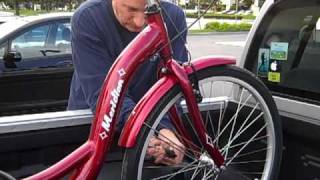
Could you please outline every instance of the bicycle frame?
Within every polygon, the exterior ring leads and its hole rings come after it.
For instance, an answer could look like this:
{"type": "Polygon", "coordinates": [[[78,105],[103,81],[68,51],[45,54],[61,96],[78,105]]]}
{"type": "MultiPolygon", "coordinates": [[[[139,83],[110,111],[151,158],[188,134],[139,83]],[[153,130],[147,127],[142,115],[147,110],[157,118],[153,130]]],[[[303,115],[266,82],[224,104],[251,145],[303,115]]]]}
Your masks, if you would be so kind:
{"type": "MultiPolygon", "coordinates": [[[[86,143],[85,143],[69,155],[59,162],[45,170],[26,179],[30,180],[41,179],[57,179],[73,171],[71,179],[96,179],[103,161],[110,147],[115,130],[115,127],[126,89],[130,80],[138,66],[158,51],[163,60],[168,71],[148,92],[141,100],[135,108],[124,128],[118,144],[124,147],[132,147],[135,143],[136,137],[142,125],[148,114],[162,96],[165,93],[174,85],[178,83],[182,87],[189,111],[196,127],[199,131],[198,134],[205,147],[218,166],[222,165],[224,160],[218,150],[208,141],[199,110],[192,90],[193,90],[187,75],[193,73],[193,69],[189,66],[182,67],[172,59],[171,48],[168,37],[158,5],[155,2],[149,3],[147,17],[148,26],[127,46],[119,56],[111,68],[103,84],[97,105],[96,112],[92,125],[89,137],[86,143]]],[[[207,67],[235,63],[234,59],[226,57],[218,58],[207,58],[194,62],[195,69],[199,69],[207,67]],[[213,60],[215,61],[208,61],[208,59],[213,60]]],[[[174,124],[180,124],[177,119],[174,124]]]]}

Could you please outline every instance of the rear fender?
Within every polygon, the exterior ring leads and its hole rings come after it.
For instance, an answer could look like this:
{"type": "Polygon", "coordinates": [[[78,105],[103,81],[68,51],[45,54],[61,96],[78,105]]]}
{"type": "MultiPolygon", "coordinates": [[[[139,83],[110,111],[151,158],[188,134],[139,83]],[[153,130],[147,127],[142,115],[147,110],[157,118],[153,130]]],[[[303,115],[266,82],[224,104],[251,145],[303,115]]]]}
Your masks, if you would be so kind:
{"type": "MultiPolygon", "coordinates": [[[[128,120],[125,125],[120,136],[118,143],[119,146],[128,148],[133,147],[136,143],[136,139],[144,122],[160,100],[177,82],[174,77],[170,76],[165,76],[158,80],[156,84],[148,91],[138,103],[131,113],[128,120]]],[[[206,57],[196,59],[192,61],[193,66],[195,70],[199,70],[204,69],[208,67],[225,65],[230,64],[235,64],[235,58],[227,56],[212,56],[206,57]]],[[[188,75],[193,73],[193,69],[189,66],[185,66],[185,70],[188,75]]]]}

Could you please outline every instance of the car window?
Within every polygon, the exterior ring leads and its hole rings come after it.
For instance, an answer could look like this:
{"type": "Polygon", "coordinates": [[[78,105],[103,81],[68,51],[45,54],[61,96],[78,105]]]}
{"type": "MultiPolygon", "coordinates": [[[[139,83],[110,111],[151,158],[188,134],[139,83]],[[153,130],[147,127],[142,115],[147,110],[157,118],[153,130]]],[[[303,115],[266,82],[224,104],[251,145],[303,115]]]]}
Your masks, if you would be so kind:
{"type": "Polygon", "coordinates": [[[0,61],[2,61],[4,56],[5,50],[5,45],[0,45],[0,61]]]}
{"type": "Polygon", "coordinates": [[[255,46],[251,46],[250,50],[251,54],[247,58],[245,67],[250,69],[275,93],[282,95],[287,95],[294,96],[298,98],[309,99],[315,99],[320,101],[320,22],[319,18],[320,14],[320,5],[311,1],[308,4],[303,1],[295,1],[292,3],[280,3],[267,15],[269,15],[260,26],[254,42],[255,46]]]}
{"type": "Polygon", "coordinates": [[[20,52],[23,59],[30,58],[38,57],[40,56],[44,56],[42,52],[41,52],[45,47],[48,34],[49,30],[49,25],[45,25],[43,26],[37,27],[30,30],[26,32],[12,40],[11,46],[11,50],[20,52]]]}
{"type": "Polygon", "coordinates": [[[59,51],[59,54],[71,54],[71,27],[70,23],[58,23],[57,26],[57,30],[54,43],[54,47],[59,51]]]}

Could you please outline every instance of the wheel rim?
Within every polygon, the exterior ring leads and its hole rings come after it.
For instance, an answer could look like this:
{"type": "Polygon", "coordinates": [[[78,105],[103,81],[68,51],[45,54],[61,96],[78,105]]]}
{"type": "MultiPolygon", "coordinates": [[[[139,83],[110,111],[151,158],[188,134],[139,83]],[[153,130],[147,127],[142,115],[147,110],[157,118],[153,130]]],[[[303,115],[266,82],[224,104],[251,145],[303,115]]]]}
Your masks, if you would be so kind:
{"type": "MultiPolygon", "coordinates": [[[[249,172],[242,171],[243,175],[243,179],[269,179],[274,160],[275,152],[275,138],[274,129],[272,121],[272,117],[270,113],[267,105],[261,96],[252,86],[245,82],[236,78],[222,76],[209,78],[200,81],[200,90],[204,98],[202,102],[199,106],[201,110],[213,110],[207,107],[219,107],[218,121],[212,121],[212,119],[217,117],[211,117],[209,113],[203,115],[206,127],[211,126],[212,130],[217,132],[211,132],[214,144],[219,146],[221,153],[225,156],[226,162],[226,172],[230,173],[232,170],[236,174],[243,164],[248,163],[255,164],[262,163],[263,168],[258,172],[255,171],[249,172]],[[266,121],[265,125],[255,132],[257,135],[250,138],[238,143],[238,138],[245,135],[245,130],[250,129],[257,121],[261,122],[262,117],[266,121]],[[236,104],[237,110],[235,114],[230,118],[229,123],[223,122],[222,118],[231,104],[236,102],[241,102],[236,104]],[[250,117],[242,120],[240,124],[237,124],[238,117],[241,111],[248,107],[252,109],[249,113],[250,117]],[[256,141],[266,142],[266,147],[247,151],[244,150],[249,147],[249,144],[256,143],[256,141]],[[264,159],[253,159],[250,161],[238,161],[237,159],[241,159],[246,156],[251,156],[257,154],[264,154],[264,159]],[[219,139],[225,132],[226,135],[228,131],[232,135],[223,140],[219,139]],[[223,87],[220,92],[212,87],[223,87]],[[266,131],[265,136],[261,136],[262,132],[266,131]],[[263,114],[255,115],[262,110],[263,114]],[[228,91],[231,87],[232,91],[228,91]],[[255,118],[251,118],[254,114],[255,118]],[[238,146],[242,146],[239,150],[238,146]],[[238,148],[238,151],[233,150],[238,148]],[[236,170],[232,169],[236,167],[236,170]],[[262,104],[257,104],[259,102],[262,104]]],[[[207,177],[203,179],[218,179],[224,175],[217,172],[219,169],[208,166],[201,161],[199,161],[207,155],[204,149],[197,158],[189,158],[190,154],[186,154],[187,159],[182,166],[176,166],[177,169],[181,167],[180,171],[193,170],[191,178],[199,176],[199,173],[207,177]],[[201,168],[206,170],[200,171],[201,168]]],[[[161,119],[172,105],[179,100],[182,95],[181,93],[175,96],[168,104],[160,114],[152,127],[146,124],[144,125],[154,129],[148,135],[142,151],[137,174],[139,179],[144,176],[143,171],[149,168],[166,168],[162,166],[158,166],[152,167],[151,165],[145,166],[146,150],[148,146],[148,142],[153,135],[154,137],[154,132],[161,119]]],[[[165,179],[170,179],[169,176],[161,176],[165,179]]],[[[177,175],[178,170],[171,175],[177,175]]],[[[186,109],[183,108],[183,112],[187,113],[186,109]]],[[[210,162],[211,157],[207,156],[210,162]]],[[[191,131],[195,131],[191,127],[191,131]]],[[[182,100],[182,107],[184,103],[182,100]]],[[[184,116],[188,119],[187,115],[184,116]]]]}

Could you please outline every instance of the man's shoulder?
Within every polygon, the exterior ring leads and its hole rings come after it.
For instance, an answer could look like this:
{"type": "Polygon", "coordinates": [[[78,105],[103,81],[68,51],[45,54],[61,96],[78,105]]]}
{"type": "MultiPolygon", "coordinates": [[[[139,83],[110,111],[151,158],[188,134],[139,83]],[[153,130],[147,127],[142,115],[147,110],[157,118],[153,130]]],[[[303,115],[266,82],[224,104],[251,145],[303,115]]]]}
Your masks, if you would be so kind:
{"type": "Polygon", "coordinates": [[[161,5],[165,8],[171,12],[179,13],[183,13],[183,12],[182,8],[171,2],[167,0],[161,0],[161,5]]]}
{"type": "Polygon", "coordinates": [[[169,18],[173,18],[176,21],[181,21],[185,19],[185,15],[183,9],[175,4],[171,2],[164,0],[162,0],[161,3],[162,8],[165,10],[164,16],[166,17],[167,15],[171,17],[169,18]]]}
{"type": "Polygon", "coordinates": [[[97,7],[101,7],[102,5],[107,4],[105,3],[109,0],[88,0],[84,2],[83,2],[79,8],[76,10],[81,12],[82,11],[83,11],[97,7]]]}
{"type": "Polygon", "coordinates": [[[82,17],[85,14],[93,14],[91,15],[97,14],[101,12],[106,11],[106,7],[107,3],[108,0],[88,0],[81,4],[81,6],[75,11],[74,16],[74,18],[78,18],[82,17]]]}

